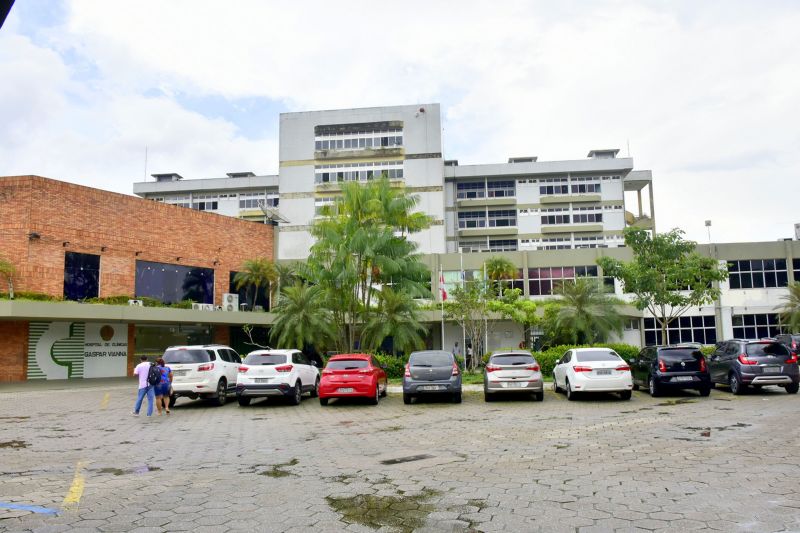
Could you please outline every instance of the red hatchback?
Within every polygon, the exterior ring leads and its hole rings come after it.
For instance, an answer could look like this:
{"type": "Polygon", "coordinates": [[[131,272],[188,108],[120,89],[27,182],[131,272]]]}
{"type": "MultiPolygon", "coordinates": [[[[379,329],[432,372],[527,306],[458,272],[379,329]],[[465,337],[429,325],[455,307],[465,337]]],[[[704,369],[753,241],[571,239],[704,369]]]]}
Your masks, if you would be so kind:
{"type": "Polygon", "coordinates": [[[322,373],[319,389],[320,404],[325,406],[331,398],[365,397],[370,399],[370,404],[378,405],[379,398],[386,395],[388,383],[386,373],[369,354],[340,354],[330,358],[322,373]]]}

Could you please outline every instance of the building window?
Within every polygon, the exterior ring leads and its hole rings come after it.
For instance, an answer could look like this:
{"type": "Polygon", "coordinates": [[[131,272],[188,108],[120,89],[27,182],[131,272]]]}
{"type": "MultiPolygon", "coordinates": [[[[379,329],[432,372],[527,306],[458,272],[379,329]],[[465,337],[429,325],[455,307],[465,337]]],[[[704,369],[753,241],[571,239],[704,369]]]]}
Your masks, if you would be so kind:
{"type": "Polygon", "coordinates": [[[520,290],[520,294],[524,294],[524,286],[525,282],[524,277],[524,269],[517,269],[514,279],[511,280],[511,288],[520,290]]]}
{"type": "Polygon", "coordinates": [[[98,255],[69,252],[65,253],[63,296],[66,300],[82,300],[90,298],[95,298],[99,296],[100,256],[98,255]]]}
{"type": "Polygon", "coordinates": [[[601,194],[601,183],[581,183],[579,184],[571,184],[571,190],[572,194],[601,194]]]}
{"type": "Polygon", "coordinates": [[[682,316],[674,320],[668,325],[667,332],[668,339],[665,343],[662,338],[661,326],[655,318],[649,317],[644,317],[645,346],[694,342],[713,346],[717,341],[715,316],[709,315],[697,316],[682,316]]]}
{"type": "Polygon", "coordinates": [[[399,147],[403,146],[403,132],[402,128],[390,127],[388,128],[365,128],[360,131],[351,131],[340,133],[333,133],[315,136],[315,150],[356,150],[390,148],[399,147]]]}
{"type": "Polygon", "coordinates": [[[557,185],[543,185],[539,187],[540,191],[540,195],[544,196],[551,195],[564,195],[568,194],[568,184],[559,184],[557,185]]]}
{"type": "Polygon", "coordinates": [[[180,196],[164,197],[164,203],[165,203],[182,207],[191,208],[191,201],[189,195],[178,195],[180,196]]]}
{"type": "Polygon", "coordinates": [[[553,237],[555,238],[542,239],[539,244],[538,249],[543,250],[555,250],[570,249],[572,248],[571,239],[564,237],[553,237]]]}
{"type": "Polygon", "coordinates": [[[315,199],[315,216],[330,216],[335,213],[336,197],[331,196],[329,197],[321,197],[315,199]]]}
{"type": "Polygon", "coordinates": [[[627,331],[632,331],[639,330],[639,319],[633,318],[635,319],[625,319],[624,326],[624,330],[627,331]]]}
{"type": "Polygon", "coordinates": [[[265,197],[265,193],[261,192],[256,192],[254,193],[241,193],[239,196],[239,209],[257,209],[260,207],[260,203],[264,201],[265,197]]]}
{"type": "MultiPolygon", "coordinates": [[[[554,290],[560,283],[573,282],[577,279],[582,278],[599,278],[599,271],[597,265],[584,265],[586,266],[552,267],[546,267],[532,268],[528,269],[529,285],[530,295],[549,295],[553,294],[554,290]]],[[[613,292],[614,288],[614,278],[604,277],[602,281],[604,292],[613,292]]]]}
{"type": "Polygon", "coordinates": [[[403,179],[404,175],[402,161],[381,161],[377,162],[365,162],[361,163],[355,162],[350,163],[319,165],[315,166],[315,184],[353,181],[359,181],[363,182],[378,178],[385,176],[389,179],[403,179]]]}
{"type": "Polygon", "coordinates": [[[136,260],[136,269],[135,292],[137,297],[147,297],[154,298],[166,304],[189,300],[198,303],[214,304],[214,269],[168,264],[136,260]]]}
{"type": "Polygon", "coordinates": [[[481,252],[488,251],[488,244],[486,238],[482,239],[474,239],[460,240],[458,244],[460,250],[465,253],[481,252]]]}
{"type": "Polygon", "coordinates": [[[730,289],[736,289],[765,288],[786,287],[788,283],[787,263],[785,259],[756,259],[752,260],[729,260],[728,264],[730,289]]]}
{"type": "Polygon", "coordinates": [[[489,240],[489,251],[495,252],[510,251],[517,251],[517,240],[497,239],[499,240],[489,240]]]}
{"type": "Polygon", "coordinates": [[[516,210],[489,210],[488,215],[489,227],[512,227],[516,226],[516,210]]]}
{"type": "Polygon", "coordinates": [[[249,306],[262,306],[263,309],[269,309],[269,299],[270,289],[269,285],[259,287],[259,289],[254,301],[254,286],[243,286],[239,289],[236,288],[235,277],[238,272],[232,270],[229,275],[229,293],[238,294],[240,309],[253,309],[249,306]],[[243,308],[242,304],[246,304],[243,308]]]}
{"type": "Polygon", "coordinates": [[[541,225],[550,225],[569,224],[570,220],[569,209],[561,208],[550,208],[540,210],[544,213],[548,213],[541,216],[541,225]]]}
{"type": "Polygon", "coordinates": [[[459,229],[483,228],[486,227],[486,215],[484,211],[467,211],[467,212],[458,212],[458,225],[459,229]]]}
{"type": "Polygon", "coordinates": [[[475,199],[484,198],[486,194],[485,184],[482,180],[481,182],[469,182],[457,183],[457,199],[475,199]]]}
{"type": "Polygon", "coordinates": [[[742,314],[732,316],[733,332],[734,338],[747,339],[756,339],[768,337],[773,337],[781,333],[778,314],[742,314]]]}
{"type": "Polygon", "coordinates": [[[793,261],[794,281],[796,282],[800,282],[800,258],[794,258],[793,261]]]}
{"type": "Polygon", "coordinates": [[[573,223],[602,223],[603,219],[602,213],[598,212],[592,213],[577,213],[573,214],[573,223]]]}
{"type": "Polygon", "coordinates": [[[489,181],[487,185],[487,194],[489,198],[511,197],[515,196],[515,180],[509,180],[507,181],[489,181]]]}

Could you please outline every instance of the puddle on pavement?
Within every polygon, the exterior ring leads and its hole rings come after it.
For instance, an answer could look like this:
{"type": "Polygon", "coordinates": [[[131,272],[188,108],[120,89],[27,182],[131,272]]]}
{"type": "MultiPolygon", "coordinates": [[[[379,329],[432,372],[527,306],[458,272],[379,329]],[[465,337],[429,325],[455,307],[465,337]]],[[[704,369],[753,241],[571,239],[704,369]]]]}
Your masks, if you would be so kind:
{"type": "Polygon", "coordinates": [[[0,416],[0,420],[2,420],[14,422],[19,422],[32,418],[29,416],[0,416]]]}
{"type": "Polygon", "coordinates": [[[295,474],[290,473],[283,468],[294,466],[298,464],[298,459],[294,458],[286,463],[282,463],[274,465],[269,469],[258,473],[260,475],[276,478],[287,477],[295,474]]]}
{"type": "Polygon", "coordinates": [[[401,426],[390,426],[388,427],[383,429],[383,431],[390,432],[399,431],[403,429],[405,429],[401,426]]]}
{"type": "Polygon", "coordinates": [[[672,400],[667,400],[654,405],[658,406],[672,406],[691,403],[696,403],[697,400],[689,398],[680,398],[672,400]]]}
{"type": "Polygon", "coordinates": [[[427,454],[420,454],[418,455],[408,456],[385,460],[381,461],[381,464],[386,465],[392,465],[410,462],[433,458],[434,456],[427,454]]]}
{"type": "Polygon", "coordinates": [[[98,469],[94,471],[100,474],[112,474],[116,476],[126,475],[131,474],[142,474],[154,471],[159,471],[162,469],[159,467],[155,467],[147,465],[142,466],[129,469],[124,469],[109,467],[98,469]]]}
{"type": "Polygon", "coordinates": [[[342,516],[343,521],[350,524],[359,524],[373,529],[390,528],[406,533],[410,533],[416,529],[422,527],[428,515],[434,511],[434,506],[425,502],[438,493],[432,490],[426,490],[421,493],[413,496],[388,496],[360,495],[342,498],[326,497],[327,504],[342,516]]]}
{"type": "Polygon", "coordinates": [[[27,442],[19,440],[8,441],[0,442],[0,448],[21,449],[26,448],[30,445],[27,442]]]}

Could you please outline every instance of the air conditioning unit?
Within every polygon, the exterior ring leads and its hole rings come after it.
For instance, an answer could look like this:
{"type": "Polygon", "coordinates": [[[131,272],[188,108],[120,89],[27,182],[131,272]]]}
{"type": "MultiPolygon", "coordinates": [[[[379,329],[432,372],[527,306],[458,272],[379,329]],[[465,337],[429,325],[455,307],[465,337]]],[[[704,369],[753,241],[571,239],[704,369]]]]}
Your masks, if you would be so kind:
{"type": "Polygon", "coordinates": [[[128,305],[131,306],[143,306],[143,302],[142,300],[134,299],[129,299],[128,301],[128,305]]]}
{"type": "Polygon", "coordinates": [[[204,307],[201,308],[205,311],[214,311],[215,309],[215,308],[214,304],[200,304],[204,307]]]}
{"type": "Polygon", "coordinates": [[[223,293],[223,309],[226,311],[239,311],[239,295],[234,293],[223,293]]]}
{"type": "Polygon", "coordinates": [[[192,310],[202,310],[202,306],[205,304],[196,303],[192,303],[192,310]]]}

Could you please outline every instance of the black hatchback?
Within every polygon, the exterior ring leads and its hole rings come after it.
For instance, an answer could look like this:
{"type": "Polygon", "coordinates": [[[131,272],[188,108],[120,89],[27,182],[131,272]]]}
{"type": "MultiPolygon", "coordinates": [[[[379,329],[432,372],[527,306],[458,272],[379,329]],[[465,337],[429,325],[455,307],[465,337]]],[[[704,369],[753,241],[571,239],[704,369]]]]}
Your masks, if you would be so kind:
{"type": "Polygon", "coordinates": [[[629,361],[635,391],[640,387],[646,387],[649,391],[651,396],[656,397],[668,390],[689,389],[698,390],[701,396],[708,396],[712,386],[707,364],[701,351],[695,347],[689,346],[677,345],[673,346],[659,346],[647,347],[641,350],[637,357],[629,361]]]}

